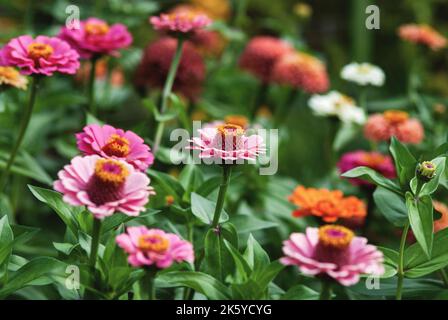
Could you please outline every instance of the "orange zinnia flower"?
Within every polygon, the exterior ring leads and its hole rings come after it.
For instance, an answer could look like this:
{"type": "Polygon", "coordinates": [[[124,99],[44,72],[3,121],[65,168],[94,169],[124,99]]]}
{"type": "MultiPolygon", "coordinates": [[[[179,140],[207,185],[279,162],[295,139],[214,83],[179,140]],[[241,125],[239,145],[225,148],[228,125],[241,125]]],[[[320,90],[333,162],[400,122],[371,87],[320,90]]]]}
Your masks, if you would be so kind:
{"type": "Polygon", "coordinates": [[[306,188],[299,185],[289,197],[289,201],[300,207],[293,212],[293,216],[300,217],[312,215],[320,217],[326,222],[334,222],[341,218],[347,219],[356,217],[361,218],[365,217],[367,213],[364,202],[353,196],[345,197],[341,191],[337,190],[332,191],[327,189],[306,188]]]}

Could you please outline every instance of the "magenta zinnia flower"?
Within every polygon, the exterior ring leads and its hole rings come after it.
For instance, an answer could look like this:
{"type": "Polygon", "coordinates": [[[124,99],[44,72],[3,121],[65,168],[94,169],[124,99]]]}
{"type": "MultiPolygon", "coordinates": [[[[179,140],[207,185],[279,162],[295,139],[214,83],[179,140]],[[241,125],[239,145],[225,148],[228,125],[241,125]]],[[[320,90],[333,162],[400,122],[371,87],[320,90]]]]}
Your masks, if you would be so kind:
{"type": "Polygon", "coordinates": [[[194,259],[194,251],[191,243],[182,239],[175,234],[167,233],[159,229],[148,229],[142,225],[138,227],[128,227],[126,233],[121,234],[116,237],[116,243],[129,254],[128,261],[131,265],[135,267],[155,265],[158,268],[162,269],[170,267],[175,262],[185,262],[193,263],[194,259]]]}
{"type": "Polygon", "coordinates": [[[103,20],[96,18],[89,18],[86,20],[80,22],[80,28],[78,29],[64,27],[60,30],[59,37],[65,40],[75,49],[76,49],[82,58],[88,59],[96,55],[117,55],[119,49],[127,48],[132,42],[132,36],[124,24],[114,24],[110,26],[103,20]]]}
{"type": "Polygon", "coordinates": [[[258,155],[265,153],[266,149],[261,136],[255,135],[246,136],[245,130],[240,126],[232,124],[224,124],[217,126],[206,126],[203,128],[198,130],[200,136],[189,140],[192,144],[188,149],[196,150],[200,150],[199,157],[202,158],[209,158],[235,161],[236,160],[255,160],[258,155]]]}
{"type": "Polygon", "coordinates": [[[384,273],[383,258],[383,254],[375,246],[367,244],[367,239],[362,237],[356,237],[351,230],[341,226],[331,225],[326,225],[319,228],[314,228],[308,227],[305,234],[301,233],[293,233],[288,240],[284,241],[283,252],[286,255],[280,261],[286,265],[294,265],[298,266],[301,272],[308,275],[325,275],[334,279],[344,286],[348,286],[358,283],[361,274],[381,275],[384,273]]]}
{"type": "Polygon", "coordinates": [[[168,14],[162,14],[159,16],[153,16],[150,18],[150,22],[156,30],[157,30],[175,33],[190,33],[195,31],[200,30],[210,25],[212,21],[206,14],[198,13],[193,11],[189,12],[185,11],[181,11],[179,12],[175,12],[168,14]]]}
{"type": "Polygon", "coordinates": [[[102,157],[115,159],[124,160],[130,164],[136,169],[144,172],[149,166],[153,164],[154,157],[150,150],[149,146],[145,144],[143,139],[133,132],[115,128],[109,125],[104,125],[102,126],[95,124],[84,126],[83,132],[76,134],[78,148],[86,155],[91,155],[96,154],[102,157]]]}
{"type": "MultiPolygon", "coordinates": [[[[394,164],[390,156],[386,155],[376,152],[369,152],[361,150],[350,152],[344,154],[339,161],[337,165],[341,174],[352,169],[357,167],[362,166],[368,167],[378,172],[387,178],[392,179],[396,177],[395,169],[394,164]]],[[[356,178],[348,180],[354,185],[358,185],[373,186],[373,184],[364,180],[356,178]]]]}
{"type": "Polygon", "coordinates": [[[1,49],[1,64],[8,66],[14,66],[20,68],[20,72],[25,75],[40,74],[50,76],[55,72],[70,74],[75,74],[80,65],[78,53],[70,47],[68,43],[58,38],[43,36],[38,36],[34,39],[30,36],[24,35],[11,40],[1,49]]]}
{"type": "Polygon", "coordinates": [[[149,186],[150,180],[145,174],[135,170],[132,166],[125,162],[120,160],[102,158],[97,155],[93,155],[84,157],[78,156],[72,159],[71,164],[64,167],[58,174],[59,180],[55,181],[54,186],[55,190],[63,193],[63,200],[71,205],[78,206],[86,206],[93,215],[99,219],[109,216],[116,212],[121,212],[130,216],[137,216],[140,212],[145,211],[145,206],[149,200],[149,196],[155,194],[152,187],[149,186]]]}

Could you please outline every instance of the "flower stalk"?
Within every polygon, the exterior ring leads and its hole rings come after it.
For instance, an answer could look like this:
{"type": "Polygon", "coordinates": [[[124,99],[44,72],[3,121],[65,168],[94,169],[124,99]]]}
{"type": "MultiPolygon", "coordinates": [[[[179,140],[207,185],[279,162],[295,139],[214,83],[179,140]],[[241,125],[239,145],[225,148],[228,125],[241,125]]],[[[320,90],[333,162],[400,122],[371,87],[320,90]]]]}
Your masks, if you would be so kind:
{"type": "Polygon", "coordinates": [[[230,179],[232,167],[233,166],[224,164],[222,167],[223,168],[222,175],[222,179],[219,191],[213,219],[212,223],[211,228],[216,229],[219,223],[220,218],[223,208],[225,200],[225,197],[230,179]]]}
{"type": "Polygon", "coordinates": [[[91,251],[90,250],[89,264],[93,270],[94,269],[95,269],[99,245],[100,236],[101,232],[101,220],[96,218],[94,218],[92,234],[91,251]]]}
{"type": "Polygon", "coordinates": [[[89,76],[88,85],[88,110],[94,117],[97,114],[95,102],[95,82],[96,70],[97,62],[98,58],[95,56],[90,59],[91,65],[89,76]]]}
{"type": "Polygon", "coordinates": [[[401,238],[399,252],[399,257],[397,273],[398,279],[397,283],[396,300],[401,300],[402,298],[402,293],[404,277],[404,253],[407,236],[409,229],[410,225],[410,221],[407,221],[404,227],[401,238]]]}
{"type": "Polygon", "coordinates": [[[325,279],[322,280],[321,292],[319,298],[319,300],[331,300],[332,290],[331,286],[331,282],[325,279]]]}
{"type": "Polygon", "coordinates": [[[139,283],[140,291],[139,298],[142,300],[157,300],[156,295],[155,280],[157,272],[157,269],[154,267],[147,267],[149,268],[145,268],[145,274],[141,279],[139,283]]]}

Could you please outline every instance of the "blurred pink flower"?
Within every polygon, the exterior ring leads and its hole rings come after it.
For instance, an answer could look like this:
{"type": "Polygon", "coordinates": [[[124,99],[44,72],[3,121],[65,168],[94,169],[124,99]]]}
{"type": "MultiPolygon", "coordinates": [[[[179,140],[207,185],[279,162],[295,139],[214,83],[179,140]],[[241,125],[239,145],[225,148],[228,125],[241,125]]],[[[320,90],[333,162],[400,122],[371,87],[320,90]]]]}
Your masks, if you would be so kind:
{"type": "Polygon", "coordinates": [[[144,172],[154,161],[154,157],[150,150],[149,146],[145,144],[143,139],[133,132],[115,128],[109,125],[105,125],[101,126],[96,124],[92,124],[84,127],[82,132],[76,134],[78,148],[86,155],[91,155],[96,154],[102,157],[123,160],[129,163],[136,169],[144,172]]]}
{"type": "Polygon", "coordinates": [[[131,45],[133,39],[127,28],[122,24],[115,24],[110,26],[104,21],[97,18],[88,18],[88,19],[80,22],[80,29],[62,27],[58,36],[66,41],[75,49],[76,49],[82,58],[88,59],[96,55],[117,55],[118,51],[117,50],[125,48],[131,45]]]}
{"type": "Polygon", "coordinates": [[[150,18],[150,22],[153,26],[155,30],[170,32],[183,33],[190,33],[204,28],[210,25],[212,21],[206,14],[198,13],[191,11],[182,11],[180,12],[175,12],[168,14],[162,14],[159,16],[153,16],[150,18]]]}
{"type": "Polygon", "coordinates": [[[25,75],[40,74],[47,76],[51,76],[54,72],[58,72],[68,74],[75,74],[80,65],[78,53],[70,47],[68,43],[56,37],[38,36],[34,39],[28,35],[24,35],[10,40],[2,49],[0,54],[1,58],[1,63],[6,66],[14,66],[20,68],[20,72],[25,75]]]}
{"type": "Polygon", "coordinates": [[[155,194],[152,187],[149,186],[150,180],[146,175],[136,170],[126,162],[118,160],[101,158],[97,155],[92,155],[84,157],[78,156],[72,159],[70,165],[66,165],[58,174],[59,180],[54,182],[54,189],[59,192],[63,193],[63,200],[69,204],[75,206],[86,206],[95,217],[99,219],[109,216],[116,212],[121,212],[130,216],[137,216],[141,212],[146,210],[145,207],[149,200],[149,196],[155,194]]]}
{"type": "Polygon", "coordinates": [[[408,113],[401,111],[390,110],[385,112],[382,114],[374,114],[369,117],[364,127],[364,134],[367,139],[377,142],[380,141],[388,141],[393,136],[394,136],[403,143],[418,144],[424,139],[424,128],[418,119],[412,118],[410,120],[408,113]]]}
{"type": "Polygon", "coordinates": [[[428,25],[422,24],[407,24],[399,27],[398,32],[399,36],[404,40],[414,43],[419,44],[423,44],[429,47],[433,50],[437,50],[446,47],[448,43],[447,38],[438,32],[428,25]]]}
{"type": "Polygon", "coordinates": [[[148,229],[142,225],[138,227],[128,227],[126,233],[121,234],[116,237],[116,243],[129,254],[128,261],[133,267],[149,266],[154,265],[158,268],[162,269],[170,267],[175,262],[181,262],[185,261],[190,263],[194,263],[194,253],[192,244],[190,242],[183,240],[175,234],[167,233],[159,229],[148,229]]]}
{"type": "MultiPolygon", "coordinates": [[[[369,152],[361,150],[357,150],[359,151],[348,152],[343,155],[340,159],[337,165],[341,174],[354,168],[361,166],[365,166],[370,168],[378,172],[387,178],[391,179],[396,177],[395,168],[391,157],[377,152],[369,152]]],[[[358,178],[348,179],[354,185],[358,185],[373,186],[373,184],[358,178]]]]}
{"type": "Polygon", "coordinates": [[[271,81],[273,68],[277,60],[285,54],[293,51],[292,46],[278,38],[267,36],[256,36],[249,41],[240,58],[239,65],[242,69],[249,72],[261,80],[262,82],[267,83],[271,81]]]}
{"type": "Polygon", "coordinates": [[[266,149],[261,136],[257,135],[246,136],[245,131],[242,127],[232,124],[217,125],[219,126],[211,125],[213,126],[206,125],[201,129],[198,130],[200,136],[189,140],[192,144],[188,149],[196,150],[200,150],[199,158],[209,158],[227,160],[232,161],[245,159],[246,160],[255,160],[258,155],[265,153],[266,149]]]}
{"type": "Polygon", "coordinates": [[[360,274],[382,275],[384,273],[383,258],[383,254],[375,246],[367,244],[367,239],[362,237],[356,237],[351,230],[341,226],[331,225],[326,225],[319,228],[308,227],[305,233],[293,233],[288,240],[283,242],[283,252],[285,256],[280,261],[286,265],[294,265],[298,266],[301,272],[308,275],[326,275],[334,279],[344,286],[348,286],[356,284],[360,278],[360,274]]]}

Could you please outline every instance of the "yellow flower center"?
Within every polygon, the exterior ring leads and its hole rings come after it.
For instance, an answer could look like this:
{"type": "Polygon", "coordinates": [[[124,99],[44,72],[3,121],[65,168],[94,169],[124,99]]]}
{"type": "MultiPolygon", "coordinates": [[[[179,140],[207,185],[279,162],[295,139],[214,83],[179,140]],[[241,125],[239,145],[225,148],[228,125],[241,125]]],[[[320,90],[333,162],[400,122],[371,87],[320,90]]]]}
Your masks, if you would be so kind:
{"type": "Polygon", "coordinates": [[[394,110],[389,110],[391,111],[385,111],[383,115],[384,115],[384,117],[389,123],[394,124],[398,124],[404,122],[409,119],[409,115],[407,112],[394,110]]]}
{"type": "Polygon", "coordinates": [[[222,125],[219,125],[217,129],[223,138],[226,137],[232,136],[235,137],[241,136],[244,134],[244,130],[241,126],[234,124],[226,124],[222,125]]]}
{"type": "Polygon", "coordinates": [[[85,30],[88,35],[104,35],[108,33],[109,31],[109,27],[107,23],[101,22],[87,22],[85,26],[85,30]]]}
{"type": "Polygon", "coordinates": [[[319,228],[319,243],[327,247],[330,247],[340,249],[346,248],[351,242],[355,234],[349,229],[342,226],[332,225],[326,225],[319,228]]]}
{"type": "Polygon", "coordinates": [[[126,157],[130,152],[130,145],[129,140],[116,134],[112,134],[107,141],[107,143],[103,146],[102,150],[108,155],[111,156],[122,157],[126,157]]]}
{"type": "Polygon", "coordinates": [[[54,50],[50,45],[42,43],[36,42],[34,42],[29,45],[27,49],[28,53],[29,56],[34,60],[38,60],[41,58],[47,59],[48,58],[53,54],[54,50]]]}
{"type": "Polygon", "coordinates": [[[248,120],[245,116],[237,115],[228,115],[230,116],[226,116],[224,120],[226,124],[236,125],[242,128],[246,128],[248,124],[249,121],[248,120]]]}
{"type": "Polygon", "coordinates": [[[150,251],[158,253],[162,253],[166,251],[169,247],[170,243],[169,239],[158,234],[147,234],[139,237],[138,242],[138,248],[144,251],[150,251]]]}
{"type": "Polygon", "coordinates": [[[18,79],[20,75],[18,71],[12,67],[8,67],[0,66],[0,77],[5,79],[12,80],[16,80],[18,79]]]}
{"type": "Polygon", "coordinates": [[[123,163],[119,161],[111,159],[98,159],[95,165],[95,169],[94,173],[97,178],[102,182],[118,186],[123,184],[128,176],[129,172],[123,163]]]}

